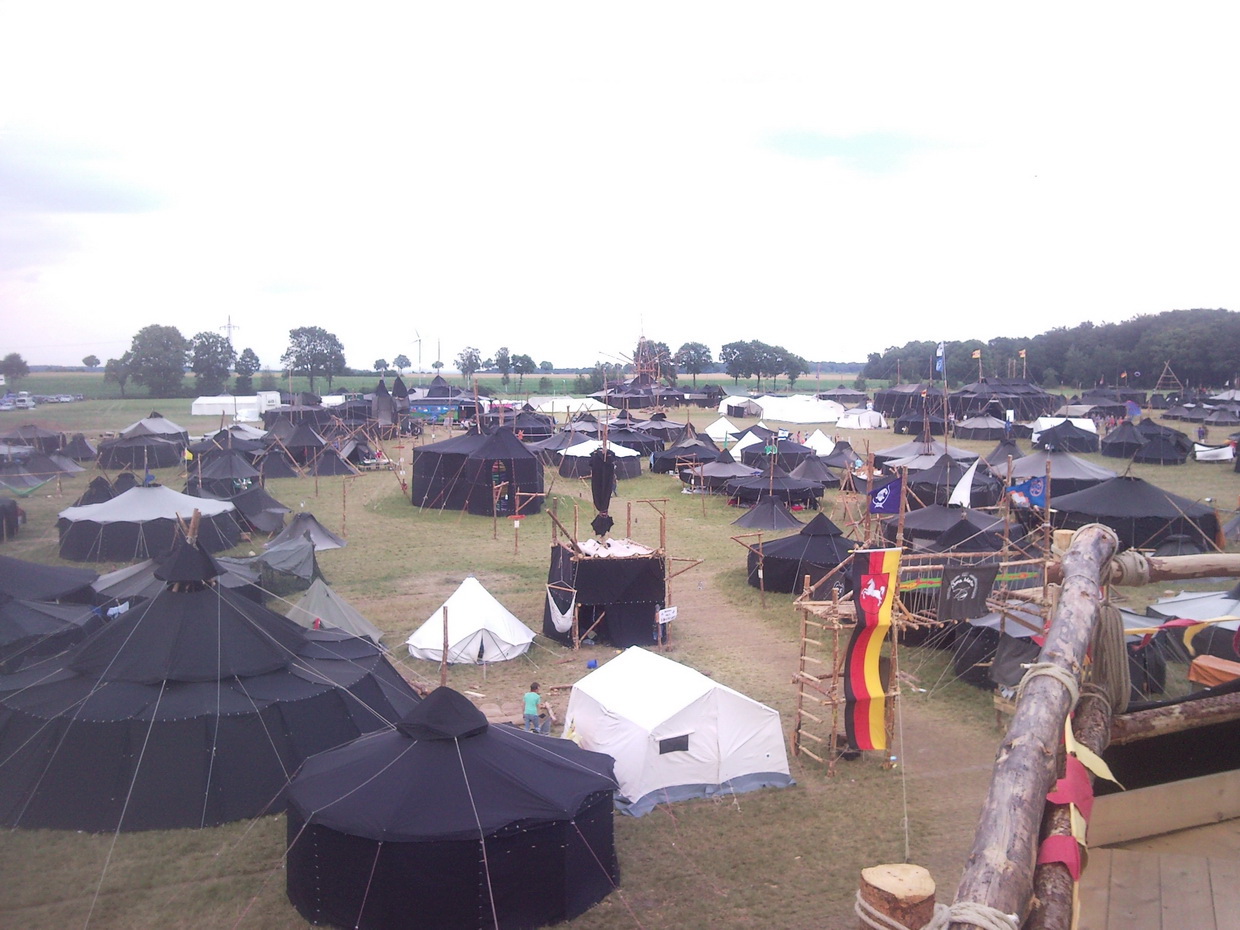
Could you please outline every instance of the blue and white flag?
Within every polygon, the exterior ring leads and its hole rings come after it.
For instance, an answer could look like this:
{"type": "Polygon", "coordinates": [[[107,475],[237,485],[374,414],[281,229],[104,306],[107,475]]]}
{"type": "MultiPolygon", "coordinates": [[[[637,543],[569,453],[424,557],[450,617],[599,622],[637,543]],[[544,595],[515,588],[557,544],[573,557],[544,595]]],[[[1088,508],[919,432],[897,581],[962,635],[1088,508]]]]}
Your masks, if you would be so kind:
{"type": "Polygon", "coordinates": [[[936,349],[935,358],[935,371],[938,373],[942,373],[944,366],[944,342],[939,342],[936,349]]]}
{"type": "Polygon", "coordinates": [[[873,490],[870,494],[869,509],[870,514],[899,514],[903,479],[902,477],[873,490]]]}
{"type": "Polygon", "coordinates": [[[1009,487],[1008,492],[1014,505],[1018,507],[1027,508],[1031,506],[1035,506],[1046,509],[1046,483],[1044,477],[1035,477],[1009,487]]]}

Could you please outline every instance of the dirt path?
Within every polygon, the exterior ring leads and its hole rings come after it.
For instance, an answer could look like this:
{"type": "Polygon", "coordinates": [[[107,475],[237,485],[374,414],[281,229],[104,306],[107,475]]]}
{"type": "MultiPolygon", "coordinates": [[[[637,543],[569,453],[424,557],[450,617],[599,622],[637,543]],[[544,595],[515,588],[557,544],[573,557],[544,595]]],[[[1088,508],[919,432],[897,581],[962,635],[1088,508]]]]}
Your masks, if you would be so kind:
{"type": "MultiPolygon", "coordinates": [[[[1000,733],[997,727],[980,734],[977,726],[954,719],[951,708],[912,693],[902,703],[902,726],[895,735],[895,751],[901,759],[888,784],[891,803],[904,805],[907,794],[909,860],[928,868],[939,885],[939,900],[950,901],[971,848],[978,817],[987,789],[1000,733]]],[[[774,623],[746,615],[732,604],[720,588],[719,571],[708,571],[704,565],[680,582],[674,597],[686,621],[678,625],[675,646],[699,660],[711,657],[733,674],[744,674],[750,682],[737,684],[781,711],[786,729],[791,727],[796,690],[791,681],[798,662],[799,646],[791,623],[774,623]]],[[[815,803],[831,804],[833,784],[849,777],[848,763],[841,763],[836,779],[822,779],[819,764],[806,756],[790,759],[799,782],[815,795],[815,803]]],[[[788,595],[768,595],[768,603],[777,603],[788,595]]],[[[710,674],[709,662],[699,667],[710,674]]]]}

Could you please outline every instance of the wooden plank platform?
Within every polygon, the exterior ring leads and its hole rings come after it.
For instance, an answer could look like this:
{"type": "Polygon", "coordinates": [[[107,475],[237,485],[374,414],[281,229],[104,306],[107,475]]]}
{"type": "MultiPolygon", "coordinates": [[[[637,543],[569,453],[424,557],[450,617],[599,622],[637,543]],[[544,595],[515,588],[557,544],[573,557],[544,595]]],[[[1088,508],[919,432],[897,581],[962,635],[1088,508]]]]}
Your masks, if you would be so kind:
{"type": "Polygon", "coordinates": [[[1240,860],[1167,852],[1096,848],[1090,851],[1080,890],[1080,930],[1240,930],[1240,860]]]}

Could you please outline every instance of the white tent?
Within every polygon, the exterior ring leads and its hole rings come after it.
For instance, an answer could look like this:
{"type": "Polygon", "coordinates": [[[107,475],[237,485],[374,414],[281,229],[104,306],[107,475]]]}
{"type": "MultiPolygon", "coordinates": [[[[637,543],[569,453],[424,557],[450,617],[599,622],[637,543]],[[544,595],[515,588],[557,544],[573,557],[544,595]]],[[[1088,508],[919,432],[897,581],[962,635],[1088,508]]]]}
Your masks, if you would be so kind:
{"type": "Polygon", "coordinates": [[[792,785],[779,713],[684,665],[634,646],[577,682],[572,689],[565,723],[566,731],[574,730],[584,748],[607,753],[616,760],[615,773],[620,787],[616,806],[638,817],[663,802],[792,785]]]}
{"type": "Polygon", "coordinates": [[[527,652],[535,634],[496,600],[475,577],[469,575],[436,612],[411,634],[407,641],[411,657],[442,662],[444,637],[444,611],[447,611],[448,635],[448,662],[456,664],[467,663],[474,664],[512,659],[527,652]]]}
{"type": "MultiPolygon", "coordinates": [[[[356,636],[367,638],[379,644],[383,633],[356,609],[338,594],[321,578],[316,578],[300,599],[289,611],[287,616],[302,626],[311,629],[322,627],[338,629],[356,636]]],[[[439,640],[442,645],[442,627],[439,640]]]]}
{"type": "Polygon", "coordinates": [[[886,429],[888,424],[884,416],[877,411],[869,409],[847,411],[836,422],[837,429],[886,429]]]}
{"type": "Polygon", "coordinates": [[[733,433],[739,432],[739,428],[725,416],[720,416],[702,431],[719,445],[730,444],[733,440],[733,433]]]}
{"type": "Polygon", "coordinates": [[[763,418],[786,423],[802,424],[819,423],[835,423],[844,412],[845,408],[836,401],[819,399],[810,395],[796,395],[786,396],[764,395],[755,401],[761,409],[763,418]]]}
{"type": "Polygon", "coordinates": [[[803,444],[814,450],[815,454],[821,457],[824,457],[831,454],[835,447],[835,442],[820,429],[816,429],[808,436],[803,444]]]}

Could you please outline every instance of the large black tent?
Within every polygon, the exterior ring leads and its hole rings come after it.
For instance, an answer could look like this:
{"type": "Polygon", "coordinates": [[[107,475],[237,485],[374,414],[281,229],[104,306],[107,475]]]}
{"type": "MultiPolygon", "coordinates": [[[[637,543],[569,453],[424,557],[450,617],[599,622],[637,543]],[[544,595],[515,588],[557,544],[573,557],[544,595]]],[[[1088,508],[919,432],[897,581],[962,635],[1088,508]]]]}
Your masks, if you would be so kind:
{"type": "Polygon", "coordinates": [[[771,464],[762,472],[751,477],[732,479],[725,484],[725,492],[741,503],[754,503],[767,496],[777,497],[789,505],[798,504],[815,507],[823,492],[823,486],[818,482],[792,477],[776,465],[771,464]]]}
{"type": "Polygon", "coordinates": [[[735,462],[731,452],[725,449],[721,451],[714,461],[696,468],[681,471],[681,480],[689,485],[713,491],[723,488],[728,482],[736,478],[751,477],[761,472],[757,469],[735,462]]]}
{"type": "Polygon", "coordinates": [[[1037,447],[1054,451],[1074,453],[1095,453],[1099,451],[1099,437],[1095,433],[1077,426],[1068,419],[1056,425],[1041,431],[1034,442],[1037,447]]]}
{"type": "Polygon", "coordinates": [[[1183,449],[1171,438],[1163,436],[1153,436],[1132,455],[1132,460],[1137,463],[1147,464],[1170,465],[1184,464],[1187,458],[1187,452],[1183,449]]]}
{"type": "Polygon", "coordinates": [[[140,434],[134,436],[101,441],[98,447],[98,466],[103,469],[135,468],[146,469],[173,467],[181,461],[186,445],[182,440],[158,435],[140,434]]]}
{"type": "Polygon", "coordinates": [[[1049,413],[1063,402],[1060,396],[1051,394],[1032,382],[1019,379],[981,379],[950,394],[949,406],[952,413],[958,420],[982,414],[1002,419],[1010,409],[1016,418],[1020,420],[1031,420],[1049,413]]]}
{"type": "Polygon", "coordinates": [[[42,601],[64,601],[87,604],[95,603],[90,585],[98,578],[98,573],[88,569],[51,566],[0,555],[0,600],[7,598],[42,601]]]}
{"type": "Polygon", "coordinates": [[[289,900],[310,923],[347,928],[533,928],[572,919],[602,900],[619,880],[613,835],[612,793],[616,786],[611,756],[582,749],[570,740],[553,739],[505,726],[491,726],[468,699],[446,686],[433,692],[389,731],[368,736],[307,760],[289,787],[287,885],[289,900]]]}
{"type": "Polygon", "coordinates": [[[240,530],[232,503],[188,496],[165,487],[135,487],[104,503],[71,507],[60,512],[57,524],[60,540],[60,557],[73,561],[131,561],[150,557],[161,558],[171,550],[181,522],[188,523],[196,510],[200,513],[198,544],[211,553],[233,547],[239,539],[240,530]]]}
{"type": "Polygon", "coordinates": [[[1051,478],[1050,493],[1054,496],[1071,493],[1099,484],[1116,476],[1114,471],[1096,465],[1071,453],[1059,451],[1035,450],[1029,454],[1012,462],[1012,482],[1018,483],[1030,478],[1045,478],[1049,472],[1051,478]]]}
{"type": "Polygon", "coordinates": [[[620,648],[636,645],[647,646],[658,641],[658,611],[666,604],[666,560],[660,554],[627,540],[604,541],[586,540],[580,543],[580,554],[565,544],[552,545],[542,632],[547,637],[567,645],[573,644],[573,624],[576,619],[578,635],[620,648]]]}
{"type": "Polygon", "coordinates": [[[534,514],[541,511],[544,483],[542,462],[505,426],[490,434],[470,433],[418,448],[414,450],[411,500],[414,505],[424,508],[461,510],[480,515],[534,514]]]}
{"type": "Polygon", "coordinates": [[[815,457],[816,453],[813,448],[785,439],[766,444],[754,443],[744,448],[741,453],[741,459],[744,464],[759,468],[765,468],[773,458],[781,469],[790,472],[808,458],[815,457]],[[774,456],[765,450],[774,449],[774,456]]]}
{"type": "MultiPolygon", "coordinates": [[[[972,468],[944,453],[932,467],[908,473],[907,488],[910,507],[925,506],[934,503],[947,504],[955,489],[972,468]]],[[[1002,494],[1000,482],[993,476],[979,468],[974,470],[970,483],[969,502],[971,506],[984,507],[997,504],[1002,494]]]]}
{"type": "Polygon", "coordinates": [[[1122,548],[1147,548],[1156,546],[1170,536],[1186,536],[1208,549],[1214,549],[1221,530],[1216,512],[1208,505],[1173,494],[1137,477],[1119,476],[1090,488],[1067,495],[1054,494],[1050,519],[1056,528],[1077,529],[1090,523],[1102,523],[1112,528],[1118,536],[1122,548]]]}
{"type": "Polygon", "coordinates": [[[0,823],[13,827],[67,829],[102,832],[201,827],[256,816],[282,807],[288,777],[306,757],[390,724],[408,712],[418,699],[376,646],[366,640],[331,631],[307,631],[290,620],[211,583],[220,568],[196,547],[183,544],[160,568],[168,590],[110,622],[65,654],[0,678],[0,823]]]}
{"type": "MultiPolygon", "coordinates": [[[[903,534],[905,542],[915,550],[928,548],[947,532],[963,521],[968,523],[973,533],[1003,533],[1003,521],[989,513],[962,507],[935,504],[930,506],[910,511],[906,514],[903,523],[903,534]]],[[[900,522],[893,517],[883,522],[884,535],[894,544],[900,522]]]]}
{"type": "Polygon", "coordinates": [[[955,423],[952,432],[954,438],[961,440],[1000,440],[1008,436],[1009,428],[1005,421],[989,415],[978,415],[961,420],[955,423]]]}
{"type": "Polygon", "coordinates": [[[1106,457],[1123,458],[1130,458],[1148,442],[1149,438],[1126,419],[1100,439],[1101,454],[1106,457]]]}
{"type": "MultiPolygon", "coordinates": [[[[801,592],[807,574],[813,585],[847,558],[847,554],[859,544],[844,536],[841,530],[823,514],[819,513],[796,534],[774,540],[764,540],[749,548],[747,560],[748,584],[777,592],[801,592]]],[[[841,584],[838,590],[841,594],[848,589],[848,580],[841,575],[841,584]]]]}

